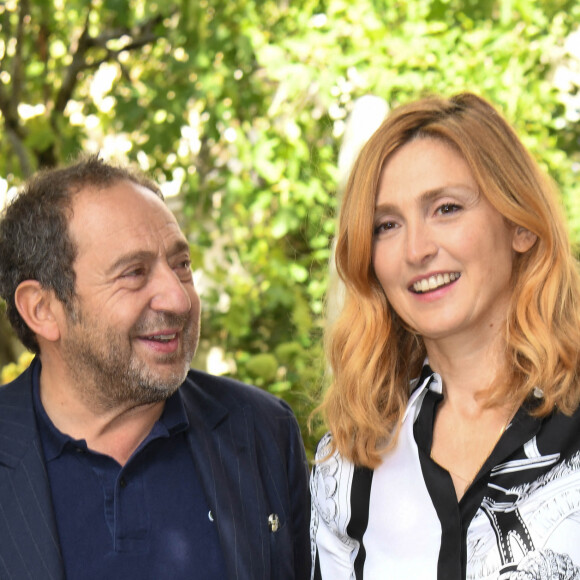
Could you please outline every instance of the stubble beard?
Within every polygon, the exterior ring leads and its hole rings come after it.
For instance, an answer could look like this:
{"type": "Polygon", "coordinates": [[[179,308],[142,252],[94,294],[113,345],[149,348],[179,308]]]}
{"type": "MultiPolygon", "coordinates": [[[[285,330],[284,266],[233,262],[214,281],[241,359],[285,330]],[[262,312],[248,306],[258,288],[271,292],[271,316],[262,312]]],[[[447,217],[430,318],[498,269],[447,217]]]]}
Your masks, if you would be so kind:
{"type": "Polygon", "coordinates": [[[184,382],[199,340],[199,323],[191,313],[183,315],[160,313],[138,322],[125,337],[111,327],[102,328],[86,318],[77,310],[71,319],[70,328],[75,330],[63,341],[63,356],[68,364],[72,377],[82,396],[90,405],[104,410],[114,408],[147,405],[167,400],[184,382]],[[160,328],[181,328],[179,350],[174,353],[157,355],[155,367],[136,354],[131,337],[141,336],[160,328]]]}

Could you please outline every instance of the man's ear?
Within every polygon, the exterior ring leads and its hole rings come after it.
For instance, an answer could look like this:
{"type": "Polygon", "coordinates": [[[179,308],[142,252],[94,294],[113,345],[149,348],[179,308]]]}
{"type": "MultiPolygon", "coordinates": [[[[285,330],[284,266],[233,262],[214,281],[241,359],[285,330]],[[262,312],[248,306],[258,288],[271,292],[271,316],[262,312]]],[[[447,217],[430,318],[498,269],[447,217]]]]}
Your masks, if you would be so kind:
{"type": "Polygon", "coordinates": [[[51,291],[44,289],[38,281],[34,280],[25,280],[18,285],[15,294],[15,301],[16,307],[21,316],[31,330],[38,336],[52,342],[57,341],[60,337],[60,332],[57,309],[62,310],[62,306],[51,291]]]}
{"type": "Polygon", "coordinates": [[[519,253],[524,253],[528,251],[536,242],[537,238],[536,234],[528,230],[522,226],[515,226],[513,235],[512,246],[515,251],[519,253]]]}

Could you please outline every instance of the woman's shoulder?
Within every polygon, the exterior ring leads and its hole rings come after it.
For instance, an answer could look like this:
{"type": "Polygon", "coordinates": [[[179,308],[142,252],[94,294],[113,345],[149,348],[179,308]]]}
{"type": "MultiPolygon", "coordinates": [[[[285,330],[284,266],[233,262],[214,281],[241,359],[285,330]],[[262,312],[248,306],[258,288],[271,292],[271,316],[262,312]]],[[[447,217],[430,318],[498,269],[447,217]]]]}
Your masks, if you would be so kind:
{"type": "Polygon", "coordinates": [[[347,459],[343,457],[333,444],[332,435],[329,431],[321,438],[316,449],[314,465],[312,472],[311,484],[313,491],[317,492],[317,497],[319,491],[325,494],[334,494],[341,484],[348,485],[354,471],[354,465],[347,459]]]}
{"type": "Polygon", "coordinates": [[[369,497],[373,471],[367,468],[357,466],[340,454],[332,444],[332,433],[327,433],[320,441],[317,448],[315,464],[312,472],[311,487],[312,507],[315,514],[314,522],[323,522],[328,529],[346,545],[354,547],[356,543],[347,532],[347,527],[353,513],[353,507],[351,503],[353,486],[358,490],[359,504],[364,504],[363,496],[369,497]]]}
{"type": "Polygon", "coordinates": [[[348,522],[346,515],[350,512],[347,508],[349,500],[347,492],[351,486],[354,469],[354,465],[342,456],[333,446],[331,433],[327,433],[321,439],[317,447],[310,485],[311,489],[312,505],[317,515],[336,535],[346,538],[346,526],[348,522]]]}
{"type": "Polygon", "coordinates": [[[316,449],[315,456],[315,466],[335,455],[340,456],[334,447],[332,443],[332,435],[329,430],[319,441],[316,449]]]}

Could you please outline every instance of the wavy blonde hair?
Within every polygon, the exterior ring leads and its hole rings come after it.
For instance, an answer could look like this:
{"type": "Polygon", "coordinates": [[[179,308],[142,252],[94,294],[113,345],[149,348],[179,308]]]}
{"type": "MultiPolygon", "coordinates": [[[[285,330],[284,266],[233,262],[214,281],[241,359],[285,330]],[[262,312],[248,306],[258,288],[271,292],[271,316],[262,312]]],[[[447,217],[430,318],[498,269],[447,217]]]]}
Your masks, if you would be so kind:
{"type": "Polygon", "coordinates": [[[580,402],[579,370],[580,366],[580,276],[570,246],[564,220],[552,182],[544,175],[509,125],[491,105],[476,95],[464,92],[449,99],[426,98],[398,108],[391,113],[362,149],[349,176],[341,206],[335,256],[337,271],[345,286],[344,307],[326,333],[326,349],[332,375],[332,382],[319,409],[333,435],[332,444],[342,455],[356,464],[373,468],[380,464],[382,452],[395,444],[403,415],[408,401],[410,380],[419,375],[426,352],[422,339],[404,324],[388,302],[372,268],[373,230],[375,202],[381,171],[389,156],[412,140],[425,137],[442,140],[460,152],[469,166],[481,192],[507,220],[534,233],[538,239],[529,251],[516,257],[513,275],[513,292],[505,330],[507,349],[506,367],[486,400],[488,406],[507,401],[522,402],[538,387],[545,393],[533,414],[544,417],[556,406],[566,414],[573,412],[580,402]]]}

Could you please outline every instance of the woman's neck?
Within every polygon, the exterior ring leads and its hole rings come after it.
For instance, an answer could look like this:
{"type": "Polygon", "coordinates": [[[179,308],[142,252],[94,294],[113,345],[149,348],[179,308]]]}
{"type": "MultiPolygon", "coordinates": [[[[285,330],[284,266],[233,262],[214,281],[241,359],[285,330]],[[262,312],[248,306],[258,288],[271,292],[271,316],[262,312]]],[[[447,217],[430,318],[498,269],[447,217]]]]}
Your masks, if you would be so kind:
{"type": "Polygon", "coordinates": [[[425,339],[425,344],[431,368],[442,377],[444,388],[444,394],[449,402],[458,402],[463,401],[469,407],[475,399],[481,401],[482,396],[492,385],[506,364],[505,353],[505,342],[503,335],[497,334],[493,340],[466,342],[460,340],[432,341],[425,339]]]}

